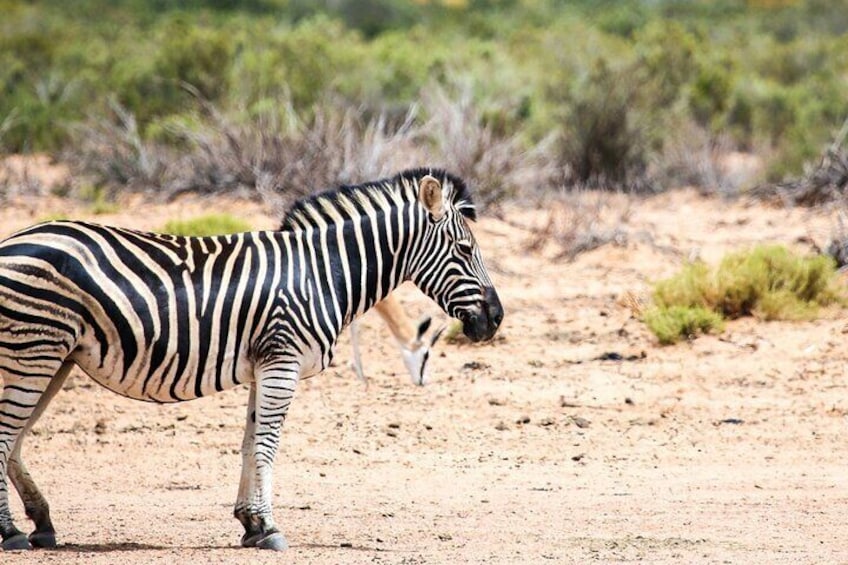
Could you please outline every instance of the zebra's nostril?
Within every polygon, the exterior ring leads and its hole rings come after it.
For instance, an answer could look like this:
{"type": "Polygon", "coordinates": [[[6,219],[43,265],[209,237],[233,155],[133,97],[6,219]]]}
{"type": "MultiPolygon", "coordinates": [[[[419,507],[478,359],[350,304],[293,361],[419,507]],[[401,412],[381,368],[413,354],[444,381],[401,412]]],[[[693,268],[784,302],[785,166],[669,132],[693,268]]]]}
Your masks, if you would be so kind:
{"type": "Polygon", "coordinates": [[[502,308],[499,308],[493,318],[495,322],[496,325],[500,325],[503,319],[504,315],[502,308]]]}
{"type": "Polygon", "coordinates": [[[495,327],[499,326],[504,316],[504,312],[497,293],[493,287],[487,287],[485,290],[485,310],[488,317],[495,327]]]}

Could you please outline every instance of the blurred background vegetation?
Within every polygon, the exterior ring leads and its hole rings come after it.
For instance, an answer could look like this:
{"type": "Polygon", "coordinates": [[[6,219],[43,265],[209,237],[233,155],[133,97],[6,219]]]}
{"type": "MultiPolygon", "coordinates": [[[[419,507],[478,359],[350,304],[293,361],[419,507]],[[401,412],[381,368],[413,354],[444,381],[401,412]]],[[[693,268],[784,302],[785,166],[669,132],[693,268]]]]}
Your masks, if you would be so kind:
{"type": "Polygon", "coordinates": [[[357,182],[423,163],[446,166],[477,182],[483,205],[495,209],[503,199],[568,185],[651,191],[689,184],[735,194],[761,182],[801,175],[833,140],[848,114],[848,0],[648,0],[625,2],[606,0],[74,0],[0,1],[0,154],[45,152],[72,168],[80,187],[113,193],[128,187],[169,193],[257,188],[292,197],[341,182],[357,182]],[[727,163],[728,155],[755,155],[760,166],[744,174],[727,163]]]}

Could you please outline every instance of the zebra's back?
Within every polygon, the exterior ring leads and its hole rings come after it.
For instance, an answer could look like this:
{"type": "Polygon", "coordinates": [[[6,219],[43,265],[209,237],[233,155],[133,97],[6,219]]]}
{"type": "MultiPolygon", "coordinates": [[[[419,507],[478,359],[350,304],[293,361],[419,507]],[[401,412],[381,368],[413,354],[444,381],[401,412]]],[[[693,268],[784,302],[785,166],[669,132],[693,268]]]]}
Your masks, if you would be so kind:
{"type": "MultiPolygon", "coordinates": [[[[194,398],[231,387],[251,378],[254,339],[275,306],[276,292],[290,264],[284,236],[269,231],[201,238],[189,238],[147,233],[80,222],[50,222],[19,232],[0,244],[0,323],[18,328],[14,333],[4,332],[0,350],[7,349],[17,365],[27,364],[18,351],[41,358],[52,345],[53,355],[71,360],[104,386],[131,398],[164,402],[194,398]],[[29,347],[43,340],[43,347],[29,347]]],[[[277,303],[277,316],[286,313],[277,303]]]]}

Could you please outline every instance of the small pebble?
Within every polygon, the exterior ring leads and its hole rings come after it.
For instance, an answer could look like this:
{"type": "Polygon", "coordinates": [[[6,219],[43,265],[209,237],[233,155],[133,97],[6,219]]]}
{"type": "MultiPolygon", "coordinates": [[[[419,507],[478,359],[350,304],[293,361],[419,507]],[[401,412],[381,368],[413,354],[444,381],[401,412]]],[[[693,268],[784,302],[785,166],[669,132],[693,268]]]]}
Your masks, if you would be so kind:
{"type": "Polygon", "coordinates": [[[572,420],[576,426],[582,429],[583,428],[588,428],[590,425],[590,421],[582,417],[576,416],[577,417],[572,417],[572,420]]]}

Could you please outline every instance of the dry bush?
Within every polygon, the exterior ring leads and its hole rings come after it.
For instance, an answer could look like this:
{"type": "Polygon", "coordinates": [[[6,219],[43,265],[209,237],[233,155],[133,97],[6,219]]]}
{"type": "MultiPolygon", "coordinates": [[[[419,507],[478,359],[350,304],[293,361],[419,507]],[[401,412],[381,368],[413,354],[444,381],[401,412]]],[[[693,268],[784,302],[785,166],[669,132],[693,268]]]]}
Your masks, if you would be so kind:
{"type": "Polygon", "coordinates": [[[844,270],[848,265],[848,225],[848,207],[843,200],[842,208],[837,217],[837,225],[835,229],[831,240],[825,250],[825,254],[833,258],[837,266],[840,270],[844,270]]]}
{"type": "Polygon", "coordinates": [[[0,161],[0,200],[26,195],[42,196],[45,192],[45,188],[43,183],[37,176],[32,174],[31,167],[23,163],[13,155],[0,161]]]}
{"type": "Polygon", "coordinates": [[[4,140],[8,136],[10,131],[21,121],[19,116],[20,112],[17,108],[14,108],[6,113],[0,120],[0,150],[5,148],[4,140]]]}
{"type": "Polygon", "coordinates": [[[567,191],[563,190],[542,204],[539,209],[548,211],[545,219],[542,223],[531,228],[532,234],[525,246],[530,251],[541,251],[550,243],[556,247],[554,258],[572,261],[580,254],[611,243],[615,245],[626,245],[629,238],[629,231],[623,227],[630,215],[630,199],[626,195],[577,189],[567,191]]]}
{"type": "Polygon", "coordinates": [[[234,121],[201,99],[201,112],[195,121],[169,122],[163,128],[171,143],[142,140],[132,115],[116,104],[112,105],[113,115],[108,118],[90,120],[77,131],[80,140],[64,156],[74,169],[99,186],[154,190],[168,199],[183,192],[212,193],[239,191],[255,194],[255,188],[275,206],[284,207],[297,198],[341,184],[375,179],[391,173],[413,158],[414,116],[411,112],[402,123],[390,126],[383,115],[366,120],[358,108],[327,102],[318,106],[307,118],[298,117],[290,107],[243,122],[234,121]]]}
{"type": "Polygon", "coordinates": [[[741,191],[753,184],[762,171],[756,160],[748,158],[735,150],[735,146],[727,135],[714,135],[692,121],[673,130],[663,146],[662,152],[652,167],[652,175],[655,179],[654,183],[667,189],[689,186],[698,188],[702,194],[718,194],[725,197],[734,197],[739,195],[741,191]]]}
{"type": "Polygon", "coordinates": [[[161,186],[168,174],[167,164],[172,156],[163,148],[143,140],[134,115],[115,101],[109,103],[110,114],[106,116],[90,119],[74,127],[71,133],[73,141],[62,154],[62,158],[74,172],[85,177],[86,181],[101,186],[137,189],[161,186]]]}
{"type": "Polygon", "coordinates": [[[338,105],[321,105],[308,121],[299,121],[293,131],[280,141],[286,155],[260,170],[257,187],[264,197],[277,205],[287,206],[292,200],[307,194],[345,184],[357,183],[389,176],[398,170],[419,164],[415,157],[417,152],[413,142],[417,131],[414,111],[410,111],[400,123],[393,123],[382,114],[367,120],[360,109],[338,105]]]}
{"type": "Polygon", "coordinates": [[[495,210],[507,198],[526,195],[527,188],[535,188],[541,185],[548,186],[552,179],[554,169],[542,146],[528,149],[517,134],[509,133],[484,120],[479,107],[472,99],[470,89],[459,87],[457,95],[451,96],[445,88],[432,87],[424,90],[422,97],[422,110],[428,117],[422,129],[433,154],[432,161],[459,175],[474,187],[475,203],[480,211],[495,210]]]}
{"type": "Polygon", "coordinates": [[[37,154],[35,155],[11,155],[0,159],[0,200],[22,196],[43,196],[49,193],[61,195],[67,192],[70,180],[67,168],[60,164],[53,163],[47,155],[37,154]]]}
{"type": "Polygon", "coordinates": [[[815,167],[807,171],[803,177],[786,182],[774,184],[765,183],[756,187],[752,190],[752,195],[760,199],[768,201],[782,201],[785,205],[804,206],[812,206],[841,201],[848,197],[848,149],[844,145],[845,141],[848,136],[848,119],[846,119],[834,141],[824,153],[815,167]]]}
{"type": "Polygon", "coordinates": [[[600,190],[626,190],[630,192],[655,192],[648,169],[651,154],[657,144],[654,134],[660,122],[655,111],[656,100],[646,101],[649,90],[639,67],[632,65],[620,65],[601,55],[592,59],[583,73],[565,85],[558,85],[553,96],[559,100],[561,109],[552,125],[559,133],[549,155],[559,173],[559,182],[569,185],[577,185],[600,190]]]}
{"type": "Polygon", "coordinates": [[[306,116],[297,115],[291,107],[284,104],[277,110],[238,122],[198,96],[199,112],[191,119],[169,121],[159,127],[169,142],[144,140],[131,113],[113,103],[110,117],[90,120],[77,130],[78,141],[65,157],[76,170],[98,186],[154,190],[167,199],[183,192],[208,193],[243,190],[255,194],[254,188],[275,207],[284,208],[297,198],[331,187],[381,178],[405,168],[424,165],[441,166],[466,179],[474,188],[479,210],[493,209],[504,199],[527,187],[545,186],[551,177],[542,148],[527,151],[516,135],[507,134],[486,123],[466,92],[452,99],[443,88],[426,88],[422,103],[426,119],[420,117],[415,106],[398,120],[329,98],[324,99],[306,116]]]}

